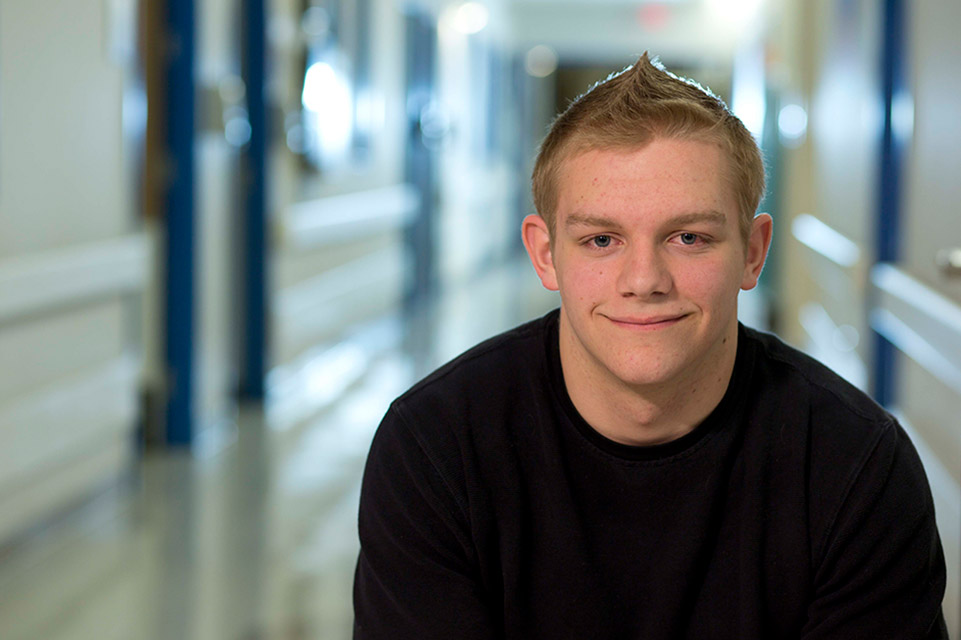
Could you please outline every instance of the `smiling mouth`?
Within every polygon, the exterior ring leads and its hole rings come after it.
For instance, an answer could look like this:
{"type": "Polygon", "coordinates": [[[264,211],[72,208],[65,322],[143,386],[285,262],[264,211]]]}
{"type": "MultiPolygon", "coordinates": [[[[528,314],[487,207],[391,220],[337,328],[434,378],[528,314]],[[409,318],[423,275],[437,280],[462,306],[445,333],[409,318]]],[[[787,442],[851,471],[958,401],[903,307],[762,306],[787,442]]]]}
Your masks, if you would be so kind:
{"type": "Polygon", "coordinates": [[[615,325],[630,329],[639,330],[655,330],[665,328],[672,326],[685,318],[687,314],[680,315],[640,317],[619,317],[605,316],[615,325]]]}

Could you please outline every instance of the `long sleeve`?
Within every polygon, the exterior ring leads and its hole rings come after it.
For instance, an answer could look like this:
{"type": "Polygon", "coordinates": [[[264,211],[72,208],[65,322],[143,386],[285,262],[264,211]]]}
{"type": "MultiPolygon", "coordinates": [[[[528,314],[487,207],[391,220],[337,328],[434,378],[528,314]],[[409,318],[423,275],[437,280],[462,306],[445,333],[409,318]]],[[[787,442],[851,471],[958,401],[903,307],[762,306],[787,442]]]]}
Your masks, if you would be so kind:
{"type": "Polygon", "coordinates": [[[472,549],[466,499],[452,492],[451,484],[418,443],[394,406],[381,423],[372,445],[363,481],[359,521],[361,548],[354,584],[355,640],[451,639],[486,640],[496,637],[477,574],[476,561],[472,549]]]}
{"type": "Polygon", "coordinates": [[[900,426],[893,422],[882,433],[845,489],[846,495],[822,540],[815,540],[815,594],[802,635],[805,640],[836,638],[911,639],[939,639],[948,638],[941,610],[945,581],[944,558],[935,523],[933,503],[921,463],[913,446],[900,426]]]}

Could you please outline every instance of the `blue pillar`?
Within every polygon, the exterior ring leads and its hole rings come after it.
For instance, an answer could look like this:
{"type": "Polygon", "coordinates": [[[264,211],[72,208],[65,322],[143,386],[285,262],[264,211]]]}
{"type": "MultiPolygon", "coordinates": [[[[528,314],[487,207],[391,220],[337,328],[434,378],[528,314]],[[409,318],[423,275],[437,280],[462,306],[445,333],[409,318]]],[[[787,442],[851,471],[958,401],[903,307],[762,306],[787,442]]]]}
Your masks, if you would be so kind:
{"type": "Polygon", "coordinates": [[[267,281],[268,249],[267,240],[267,114],[265,94],[265,0],[243,0],[244,19],[243,76],[246,87],[248,113],[251,130],[251,138],[244,155],[244,182],[246,186],[243,228],[243,294],[241,326],[241,345],[239,394],[242,399],[263,400],[267,362],[267,330],[266,321],[268,316],[267,281]]]}
{"type": "Polygon", "coordinates": [[[171,445],[190,445],[194,434],[193,403],[193,378],[194,296],[195,233],[193,144],[194,140],[194,0],[168,0],[166,18],[168,33],[168,63],[166,71],[166,139],[169,156],[169,184],[166,196],[166,283],[165,352],[167,371],[166,442],[171,445]]]}
{"type": "MultiPolygon", "coordinates": [[[[896,97],[905,90],[903,67],[905,53],[904,40],[904,11],[903,0],[885,0],[883,4],[883,21],[881,75],[882,101],[884,116],[880,150],[880,159],[876,247],[877,261],[893,263],[898,260],[900,252],[900,219],[903,152],[903,140],[899,139],[894,128],[893,113],[896,97]]],[[[884,406],[891,406],[895,401],[896,356],[895,347],[881,335],[876,332],[873,393],[876,400],[884,406]]]]}
{"type": "Polygon", "coordinates": [[[406,286],[405,303],[408,311],[429,298],[435,285],[436,271],[434,242],[433,238],[436,213],[434,203],[436,160],[433,147],[438,143],[424,127],[431,124],[426,119],[434,98],[435,85],[434,70],[436,55],[436,26],[430,13],[413,8],[406,16],[406,82],[407,88],[408,130],[405,159],[405,181],[418,189],[421,197],[419,210],[415,219],[406,230],[405,239],[407,250],[412,259],[413,271],[406,286]]]}

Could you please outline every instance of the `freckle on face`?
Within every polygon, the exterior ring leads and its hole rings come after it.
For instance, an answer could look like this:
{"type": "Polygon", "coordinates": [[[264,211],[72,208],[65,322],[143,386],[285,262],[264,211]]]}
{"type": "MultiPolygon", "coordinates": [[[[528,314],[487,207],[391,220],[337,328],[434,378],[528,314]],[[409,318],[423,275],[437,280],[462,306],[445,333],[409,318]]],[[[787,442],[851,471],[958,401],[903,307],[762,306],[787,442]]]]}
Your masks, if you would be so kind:
{"type": "Polygon", "coordinates": [[[558,194],[559,227],[567,232],[558,245],[557,268],[566,311],[564,317],[572,339],[568,346],[604,376],[612,376],[634,385],[686,379],[710,380],[719,345],[731,346],[730,327],[736,328],[735,306],[729,300],[736,295],[735,276],[740,283],[742,264],[728,255],[726,243],[713,253],[699,253],[696,266],[679,259],[669,265],[678,286],[671,298],[644,299],[618,295],[618,276],[622,268],[633,268],[633,263],[625,263],[616,252],[610,261],[576,248],[595,241],[587,237],[610,233],[618,239],[623,230],[626,244],[654,239],[663,222],[678,214],[706,210],[722,210],[729,223],[730,194],[717,179],[723,159],[719,151],[701,143],[671,140],[656,142],[639,150],[628,152],[592,152],[566,160],[558,194]],[[606,320],[610,315],[656,314],[658,309],[690,311],[688,320],[660,333],[625,334],[606,320]],[[575,225],[563,225],[572,212],[614,219],[617,230],[587,228],[589,233],[575,225]],[[605,268],[614,269],[608,277],[605,268]]]}

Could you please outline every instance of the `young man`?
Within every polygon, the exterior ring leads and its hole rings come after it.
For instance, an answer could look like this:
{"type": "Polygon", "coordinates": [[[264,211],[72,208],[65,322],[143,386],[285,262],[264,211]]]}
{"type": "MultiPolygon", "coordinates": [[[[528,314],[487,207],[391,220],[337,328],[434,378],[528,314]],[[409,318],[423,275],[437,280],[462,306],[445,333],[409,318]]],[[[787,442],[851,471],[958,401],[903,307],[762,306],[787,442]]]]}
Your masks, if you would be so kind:
{"type": "Polygon", "coordinates": [[[561,293],[561,309],[479,345],[425,379],[393,403],[375,437],[366,469],[360,509],[361,550],[355,582],[355,639],[483,639],[872,638],[947,638],[940,609],[946,574],[928,486],[916,453],[894,418],[826,368],[774,338],[737,324],[737,294],[756,285],[771,240],[772,218],[754,214],[763,190],[763,165],[754,139],[719,99],[655,66],[644,56],[632,67],[591,89],[558,118],[540,149],[532,180],[537,214],[523,221],[523,239],[543,286],[561,293]]]}

